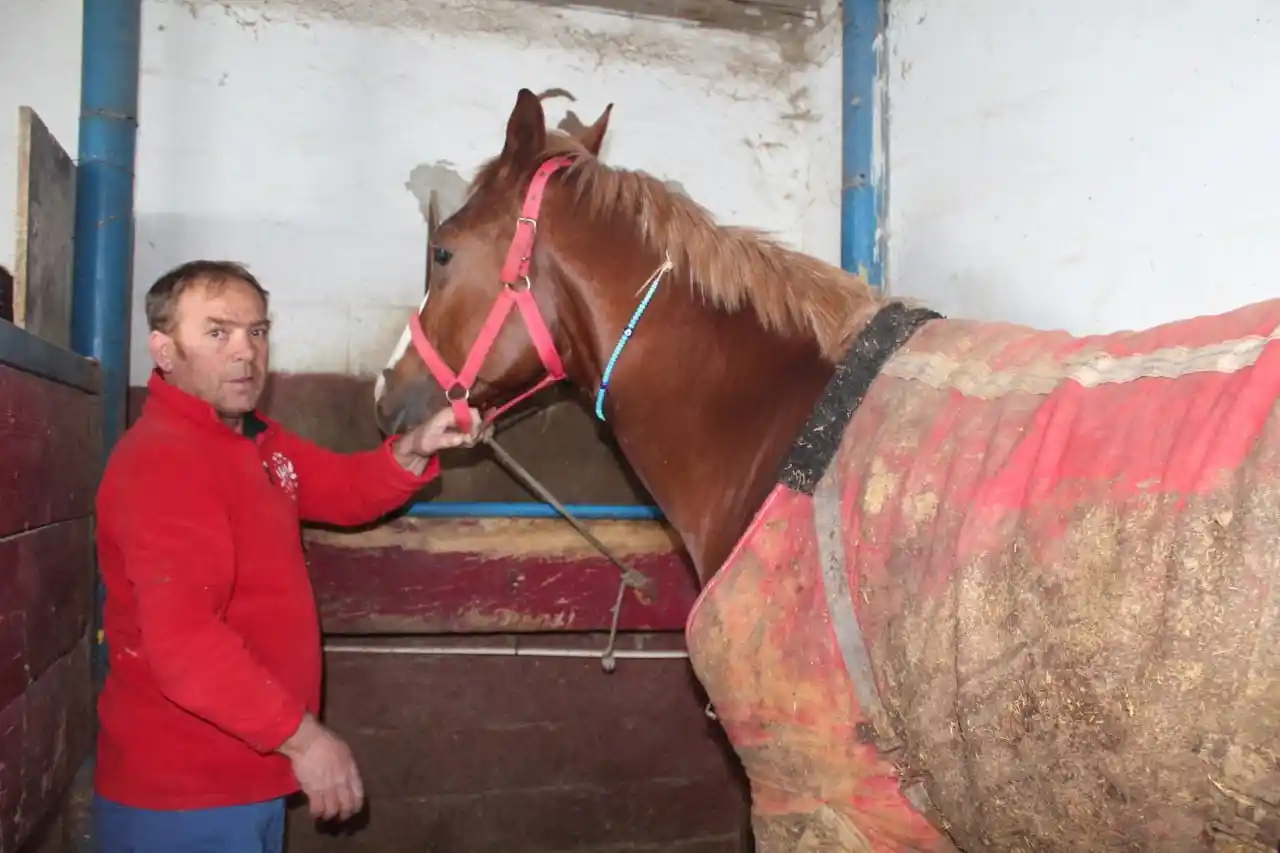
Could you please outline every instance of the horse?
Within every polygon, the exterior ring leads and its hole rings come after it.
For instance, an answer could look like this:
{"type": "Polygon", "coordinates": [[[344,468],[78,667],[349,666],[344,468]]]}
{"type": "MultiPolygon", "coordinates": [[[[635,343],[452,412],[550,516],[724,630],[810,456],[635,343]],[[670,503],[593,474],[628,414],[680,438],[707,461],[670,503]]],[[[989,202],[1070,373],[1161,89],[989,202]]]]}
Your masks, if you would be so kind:
{"type": "Polygon", "coordinates": [[[500,153],[479,168],[464,204],[432,233],[429,288],[374,387],[374,416],[388,435],[410,427],[441,406],[499,412],[557,381],[582,392],[684,544],[703,587],[685,626],[691,664],[749,778],[754,842],[761,853],[953,851],[1274,851],[1280,843],[1280,548],[1279,299],[1137,330],[1082,336],[1007,323],[944,317],[922,305],[873,291],[862,278],[792,249],[754,229],[721,225],[693,200],[646,173],[609,166],[599,157],[612,108],[574,135],[548,129],[538,97],[520,89],[500,153]]]}

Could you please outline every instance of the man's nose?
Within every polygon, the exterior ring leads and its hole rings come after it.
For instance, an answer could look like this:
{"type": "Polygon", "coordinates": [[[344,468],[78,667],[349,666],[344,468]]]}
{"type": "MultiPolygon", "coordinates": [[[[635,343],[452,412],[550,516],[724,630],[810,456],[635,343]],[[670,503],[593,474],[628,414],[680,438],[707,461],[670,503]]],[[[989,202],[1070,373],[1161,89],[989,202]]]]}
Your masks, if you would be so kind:
{"type": "Polygon", "coordinates": [[[255,355],[255,349],[249,335],[245,334],[238,334],[233,336],[232,341],[232,358],[237,361],[248,361],[253,359],[255,355]]]}

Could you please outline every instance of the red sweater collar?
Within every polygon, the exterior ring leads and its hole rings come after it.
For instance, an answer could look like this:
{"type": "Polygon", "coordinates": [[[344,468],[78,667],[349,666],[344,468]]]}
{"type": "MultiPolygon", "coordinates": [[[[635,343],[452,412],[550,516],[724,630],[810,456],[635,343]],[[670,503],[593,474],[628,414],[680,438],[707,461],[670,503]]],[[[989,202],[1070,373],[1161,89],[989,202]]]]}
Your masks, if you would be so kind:
{"type": "Polygon", "coordinates": [[[164,415],[177,416],[201,426],[228,436],[254,438],[270,429],[272,422],[255,411],[245,414],[243,434],[237,432],[225,424],[218,416],[216,411],[210,403],[187,392],[168,382],[158,369],[153,369],[147,382],[148,395],[143,411],[154,410],[164,415]]]}

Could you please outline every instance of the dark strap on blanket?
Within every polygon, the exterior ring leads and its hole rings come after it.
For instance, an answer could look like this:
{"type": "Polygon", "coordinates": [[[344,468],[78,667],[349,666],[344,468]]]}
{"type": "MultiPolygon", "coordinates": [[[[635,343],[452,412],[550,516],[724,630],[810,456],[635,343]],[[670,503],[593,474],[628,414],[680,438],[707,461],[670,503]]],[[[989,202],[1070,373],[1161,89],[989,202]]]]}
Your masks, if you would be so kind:
{"type": "Polygon", "coordinates": [[[854,341],[818,401],[807,423],[793,443],[779,476],[779,482],[794,490],[811,495],[833,459],[841,443],[846,428],[875,378],[888,360],[922,325],[943,315],[925,308],[911,308],[897,301],[882,308],[867,324],[854,341]]]}

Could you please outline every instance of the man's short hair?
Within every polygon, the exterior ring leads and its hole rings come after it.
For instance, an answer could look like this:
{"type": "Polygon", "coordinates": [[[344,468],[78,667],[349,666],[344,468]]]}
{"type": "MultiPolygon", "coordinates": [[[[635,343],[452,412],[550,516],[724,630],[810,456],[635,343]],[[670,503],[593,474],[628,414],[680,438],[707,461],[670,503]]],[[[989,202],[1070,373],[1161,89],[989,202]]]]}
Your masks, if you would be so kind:
{"type": "Polygon", "coordinates": [[[149,289],[145,302],[145,311],[149,330],[171,334],[174,327],[176,306],[183,292],[194,285],[219,288],[231,280],[239,280],[251,286],[263,301],[264,307],[268,306],[268,293],[245,265],[234,261],[194,260],[180,265],[163,274],[149,289]]]}

